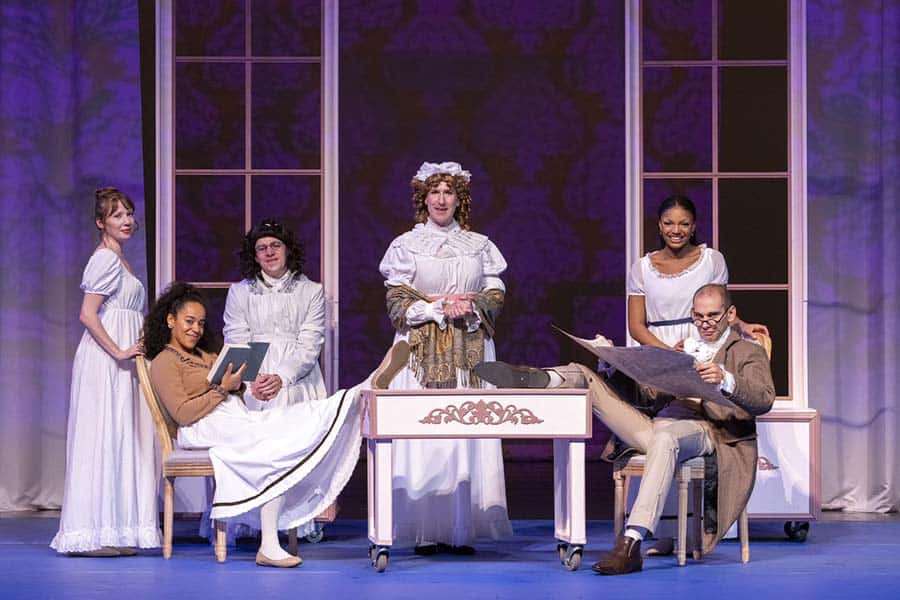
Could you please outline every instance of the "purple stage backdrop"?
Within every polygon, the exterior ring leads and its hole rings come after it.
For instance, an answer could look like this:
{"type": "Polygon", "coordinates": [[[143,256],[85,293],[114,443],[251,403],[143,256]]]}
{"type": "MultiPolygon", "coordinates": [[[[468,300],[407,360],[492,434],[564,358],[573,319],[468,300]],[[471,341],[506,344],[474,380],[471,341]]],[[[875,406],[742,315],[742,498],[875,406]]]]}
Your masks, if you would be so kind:
{"type": "MultiPolygon", "coordinates": [[[[82,271],[98,240],[93,220],[94,188],[109,184],[125,190],[136,203],[138,221],[144,217],[143,201],[138,21],[137,2],[122,0],[32,2],[11,0],[0,5],[0,205],[0,269],[3,273],[0,294],[0,395],[0,510],[59,506],[62,499],[67,409],[72,358],[83,328],[77,318],[83,294],[79,288],[82,271]]],[[[145,282],[145,237],[140,229],[125,250],[138,276],[145,282]]]]}
{"type": "MultiPolygon", "coordinates": [[[[498,357],[514,362],[552,363],[587,359],[549,330],[551,321],[586,336],[600,330],[621,342],[624,337],[624,12],[622,1],[344,1],[340,14],[341,383],[352,384],[367,374],[391,339],[378,263],[391,238],[413,226],[409,182],[421,161],[457,160],[473,173],[474,227],[494,240],[508,259],[508,301],[497,332],[498,357]]],[[[96,241],[90,217],[93,187],[114,184],[131,194],[143,216],[137,3],[112,0],[41,3],[7,0],[0,9],[0,203],[2,287],[0,291],[0,510],[59,506],[62,491],[70,363],[82,328],[78,321],[80,273],[96,241]]],[[[875,0],[812,0],[808,1],[810,404],[823,414],[823,501],[831,507],[881,511],[897,509],[898,354],[897,200],[898,130],[898,6],[875,0]]],[[[146,267],[142,238],[126,250],[141,277],[146,267]]],[[[547,449],[507,444],[517,458],[543,458],[547,449]]]]}

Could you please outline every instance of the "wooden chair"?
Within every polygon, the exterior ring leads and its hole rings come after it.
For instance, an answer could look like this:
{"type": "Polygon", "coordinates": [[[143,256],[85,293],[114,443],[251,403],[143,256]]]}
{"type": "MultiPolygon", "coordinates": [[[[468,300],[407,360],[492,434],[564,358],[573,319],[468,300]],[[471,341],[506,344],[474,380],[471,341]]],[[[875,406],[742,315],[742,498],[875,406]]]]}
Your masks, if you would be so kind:
{"type": "MultiPolygon", "coordinates": [[[[177,477],[214,477],[213,465],[209,457],[208,450],[188,450],[177,448],[175,442],[178,426],[169,414],[152,387],[149,371],[149,362],[142,356],[136,356],[135,361],[141,389],[153,419],[161,452],[161,474],[164,481],[163,544],[163,556],[167,559],[171,557],[172,551],[174,507],[174,482],[177,477]]],[[[219,562],[224,562],[227,556],[226,541],[226,522],[217,519],[214,523],[215,531],[214,555],[219,562]]],[[[288,551],[292,554],[297,555],[297,528],[292,528],[289,532],[289,546],[288,551]]]]}
{"type": "MultiPolygon", "coordinates": [[[[694,546],[692,553],[694,559],[699,560],[702,555],[702,526],[703,482],[705,478],[705,461],[703,457],[697,457],[688,460],[676,467],[674,477],[678,491],[678,503],[676,552],[678,565],[683,566],[686,562],[686,546],[688,510],[688,489],[692,498],[692,511],[694,546]]],[[[647,456],[639,454],[625,457],[615,462],[613,468],[614,490],[614,533],[617,538],[624,530],[625,504],[631,477],[642,477],[647,456]]],[[[747,506],[738,516],[738,532],[741,550],[741,563],[749,562],[750,556],[747,506]]],[[[760,333],[755,336],[755,341],[765,349],[767,355],[771,360],[772,342],[770,337],[760,333]]]]}

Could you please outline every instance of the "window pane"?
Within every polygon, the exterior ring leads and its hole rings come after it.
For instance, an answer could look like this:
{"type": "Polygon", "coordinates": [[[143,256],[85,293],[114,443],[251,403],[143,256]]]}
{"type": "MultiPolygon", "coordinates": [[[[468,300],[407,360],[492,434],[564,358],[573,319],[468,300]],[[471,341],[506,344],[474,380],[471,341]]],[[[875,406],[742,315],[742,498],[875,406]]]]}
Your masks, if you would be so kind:
{"type": "Polygon", "coordinates": [[[697,211],[697,224],[696,235],[700,243],[706,243],[712,246],[712,182],[708,179],[644,179],[643,184],[644,201],[643,206],[643,253],[658,249],[662,246],[658,233],[658,208],[665,198],[674,194],[685,195],[693,201],[697,211]]]}
{"type": "Polygon", "coordinates": [[[642,7],[643,28],[642,33],[642,60],[712,60],[712,2],[708,0],[644,0],[642,7]]]}
{"type": "Polygon", "coordinates": [[[175,134],[176,169],[244,168],[245,158],[244,122],[245,114],[244,87],[244,64],[199,63],[180,63],[176,65],[175,134]]]}
{"type": "Polygon", "coordinates": [[[787,130],[788,108],[787,76],[785,67],[722,67],[721,72],[719,151],[719,170],[736,172],[783,172],[787,170],[787,153],[788,149],[787,130]]]}
{"type": "Polygon", "coordinates": [[[733,302],[737,308],[739,317],[747,323],[760,323],[767,326],[772,337],[773,345],[771,361],[772,371],[777,396],[785,396],[789,395],[788,380],[789,350],[788,319],[788,296],[787,291],[775,290],[750,291],[746,290],[731,290],[733,302]]]}
{"type": "Polygon", "coordinates": [[[281,176],[257,175],[252,178],[251,224],[256,225],[262,218],[276,218],[291,228],[302,244],[305,257],[303,271],[310,279],[321,282],[320,261],[320,238],[321,220],[320,197],[320,178],[316,176],[281,176]]]}
{"type": "Polygon", "coordinates": [[[784,284],[788,282],[788,187],[786,179],[719,179],[719,248],[726,257],[731,283],[773,284],[784,284]]]}
{"type": "Polygon", "coordinates": [[[321,52],[320,44],[321,10],[321,0],[252,0],[252,52],[254,56],[319,56],[321,52]]]}
{"type": "Polygon", "coordinates": [[[253,169],[295,168],[318,169],[320,164],[321,118],[320,66],[316,64],[253,64],[253,98],[252,121],[253,131],[252,151],[253,169]]]}
{"type": "Polygon", "coordinates": [[[232,282],[240,279],[236,252],[239,248],[244,232],[244,215],[245,209],[243,176],[177,176],[176,181],[175,214],[175,279],[194,281],[232,282]]]}
{"type": "Polygon", "coordinates": [[[244,0],[177,0],[174,4],[175,47],[177,56],[244,56],[245,29],[244,0]]]}
{"type": "Polygon", "coordinates": [[[207,309],[207,313],[206,317],[207,321],[206,327],[212,335],[213,347],[216,352],[220,351],[223,340],[223,323],[224,308],[228,290],[227,286],[222,288],[203,288],[202,292],[206,299],[207,309]]]}
{"type": "Polygon", "coordinates": [[[705,67],[689,68],[643,68],[644,154],[644,172],[712,171],[711,69],[705,67]]]}
{"type": "Polygon", "coordinates": [[[773,60],[787,60],[788,14],[788,0],[719,0],[718,14],[719,24],[719,34],[718,39],[720,59],[773,60]]]}

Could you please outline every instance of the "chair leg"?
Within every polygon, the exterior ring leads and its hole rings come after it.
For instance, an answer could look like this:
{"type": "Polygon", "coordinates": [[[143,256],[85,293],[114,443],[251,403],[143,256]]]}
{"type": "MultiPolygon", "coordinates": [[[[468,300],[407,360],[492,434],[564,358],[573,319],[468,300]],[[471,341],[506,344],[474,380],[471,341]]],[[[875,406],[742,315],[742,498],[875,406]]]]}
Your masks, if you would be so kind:
{"type": "Polygon", "coordinates": [[[678,528],[677,541],[677,562],[679,566],[685,566],[686,560],[687,511],[688,497],[688,485],[690,478],[690,468],[682,468],[677,478],[678,486],[678,509],[677,524],[678,528]]]}
{"type": "Polygon", "coordinates": [[[298,539],[297,528],[295,527],[288,530],[288,553],[297,557],[298,553],[298,539]]]}
{"type": "Polygon", "coordinates": [[[692,482],[692,493],[694,522],[693,531],[694,542],[693,553],[694,560],[700,560],[702,556],[702,545],[703,517],[702,513],[703,501],[702,492],[703,494],[702,480],[694,479],[692,482]]]}
{"type": "Polygon", "coordinates": [[[174,478],[164,477],[164,500],[163,523],[163,546],[162,551],[164,559],[170,559],[172,552],[173,528],[174,504],[174,478]]]}
{"type": "Polygon", "coordinates": [[[218,562],[225,562],[227,555],[226,537],[227,529],[227,522],[223,520],[215,520],[215,555],[218,562]]]}
{"type": "Polygon", "coordinates": [[[625,498],[624,483],[625,477],[619,472],[615,470],[613,474],[614,482],[614,535],[616,539],[621,535],[624,527],[625,498]]]}
{"type": "Polygon", "coordinates": [[[749,537],[749,527],[747,506],[745,506],[739,517],[738,527],[741,550],[741,562],[746,564],[750,560],[749,537]]]}

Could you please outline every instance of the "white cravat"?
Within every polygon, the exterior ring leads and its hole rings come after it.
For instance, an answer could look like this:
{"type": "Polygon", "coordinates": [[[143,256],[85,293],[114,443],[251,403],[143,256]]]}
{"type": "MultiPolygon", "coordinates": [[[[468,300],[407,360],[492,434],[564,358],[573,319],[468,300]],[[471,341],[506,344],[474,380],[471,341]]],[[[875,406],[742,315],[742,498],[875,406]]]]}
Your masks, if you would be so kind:
{"type": "MultiPolygon", "coordinates": [[[[710,362],[724,345],[729,335],[729,329],[726,329],[717,341],[709,343],[702,339],[689,338],[684,341],[684,351],[693,357],[697,363],[710,362]]],[[[724,364],[719,363],[719,366],[725,374],[718,387],[721,392],[726,395],[731,395],[735,388],[735,380],[733,375],[725,369],[724,364]]]]}

